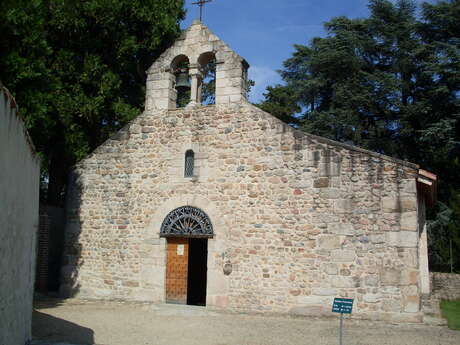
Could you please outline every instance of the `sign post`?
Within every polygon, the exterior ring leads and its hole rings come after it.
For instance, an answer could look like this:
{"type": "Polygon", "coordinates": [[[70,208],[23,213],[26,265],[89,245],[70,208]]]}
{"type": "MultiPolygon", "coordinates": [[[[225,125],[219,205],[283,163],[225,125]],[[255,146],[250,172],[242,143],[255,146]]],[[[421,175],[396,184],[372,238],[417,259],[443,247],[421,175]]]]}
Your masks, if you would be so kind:
{"type": "Polygon", "coordinates": [[[332,308],[332,312],[339,313],[340,313],[340,320],[339,341],[339,345],[343,345],[343,314],[351,314],[352,312],[353,303],[354,299],[339,298],[335,298],[333,304],[332,308]]]}

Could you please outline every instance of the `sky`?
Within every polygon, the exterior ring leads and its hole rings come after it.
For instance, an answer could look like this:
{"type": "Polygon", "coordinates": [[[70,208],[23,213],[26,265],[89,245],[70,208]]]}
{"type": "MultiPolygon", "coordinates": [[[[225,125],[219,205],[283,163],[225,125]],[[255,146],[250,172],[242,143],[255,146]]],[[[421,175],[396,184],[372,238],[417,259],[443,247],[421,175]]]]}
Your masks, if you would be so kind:
{"type": "MultiPolygon", "coordinates": [[[[213,0],[213,2],[205,5],[203,11],[203,23],[238,54],[247,60],[250,65],[249,76],[256,83],[251,92],[250,101],[255,102],[262,101],[266,86],[282,82],[276,70],[282,69],[282,63],[291,56],[294,50],[293,45],[298,44],[307,45],[312,38],[318,36],[324,36],[323,23],[334,17],[341,16],[356,18],[368,16],[367,0],[213,0]]],[[[199,7],[191,4],[197,0],[186,0],[187,17],[180,25],[185,29],[191,24],[193,20],[199,18],[199,7]]]]}

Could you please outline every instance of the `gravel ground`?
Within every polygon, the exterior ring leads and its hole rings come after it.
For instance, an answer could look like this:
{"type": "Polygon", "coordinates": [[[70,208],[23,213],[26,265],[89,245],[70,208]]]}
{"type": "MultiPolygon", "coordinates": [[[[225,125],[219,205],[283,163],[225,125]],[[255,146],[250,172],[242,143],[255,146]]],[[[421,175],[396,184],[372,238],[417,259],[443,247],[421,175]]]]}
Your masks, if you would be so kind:
{"type": "MultiPolygon", "coordinates": [[[[36,303],[33,321],[33,333],[36,345],[46,345],[54,343],[116,345],[285,345],[338,345],[338,319],[328,319],[273,317],[220,313],[207,310],[201,307],[170,305],[137,304],[118,302],[101,302],[74,300],[49,300],[36,303]]],[[[379,322],[355,321],[345,319],[344,345],[460,345],[460,332],[450,330],[446,327],[419,325],[395,325],[379,322]]]]}

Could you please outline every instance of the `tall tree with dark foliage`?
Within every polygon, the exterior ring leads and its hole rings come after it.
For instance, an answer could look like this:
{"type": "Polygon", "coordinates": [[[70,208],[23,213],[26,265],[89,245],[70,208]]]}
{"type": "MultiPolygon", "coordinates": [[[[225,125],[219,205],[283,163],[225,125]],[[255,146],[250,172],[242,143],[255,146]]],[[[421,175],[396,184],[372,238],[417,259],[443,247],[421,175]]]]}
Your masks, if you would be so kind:
{"type": "Polygon", "coordinates": [[[67,176],[70,167],[77,161],[82,158],[142,111],[145,92],[145,70],[174,40],[180,32],[179,22],[184,18],[184,0],[17,0],[13,1],[3,0],[0,6],[0,78],[15,96],[31,136],[42,159],[43,196],[49,204],[59,205],[63,203],[67,176]]]}

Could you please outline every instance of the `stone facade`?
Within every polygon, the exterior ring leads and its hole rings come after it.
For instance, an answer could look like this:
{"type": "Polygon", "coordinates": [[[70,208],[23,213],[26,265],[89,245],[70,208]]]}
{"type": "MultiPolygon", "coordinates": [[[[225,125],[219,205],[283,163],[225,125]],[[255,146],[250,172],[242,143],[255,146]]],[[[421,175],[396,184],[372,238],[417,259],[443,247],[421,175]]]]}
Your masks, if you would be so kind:
{"type": "Polygon", "coordinates": [[[38,225],[39,180],[40,172],[39,162],[22,120],[18,115],[16,103],[11,95],[0,83],[0,344],[11,345],[23,345],[31,339],[32,306],[35,270],[36,242],[36,234],[38,225]]]}
{"type": "MultiPolygon", "coordinates": [[[[189,205],[202,209],[213,222],[214,236],[208,243],[207,306],[234,311],[313,315],[330,314],[333,297],[355,297],[354,317],[387,320],[421,321],[420,300],[423,279],[429,275],[421,264],[426,256],[420,210],[424,203],[424,196],[418,189],[419,171],[416,165],[298,131],[247,102],[244,97],[236,99],[221,97],[217,88],[215,106],[194,105],[183,109],[165,109],[154,105],[148,90],[146,111],[76,166],[71,178],[67,209],[66,244],[64,260],[62,293],[70,296],[161,302],[165,300],[166,239],[159,237],[161,224],[168,213],[178,207],[189,205]],[[187,149],[195,152],[195,177],[184,178],[184,156],[187,149]]],[[[195,37],[214,37],[200,23],[193,23],[191,30],[195,37]]],[[[166,67],[174,57],[173,47],[160,59],[166,67]]],[[[244,85],[243,72],[238,82],[232,81],[232,85],[244,85]]],[[[214,42],[214,46],[227,48],[214,42]]],[[[181,41],[179,47],[188,45],[181,41]]]]}

